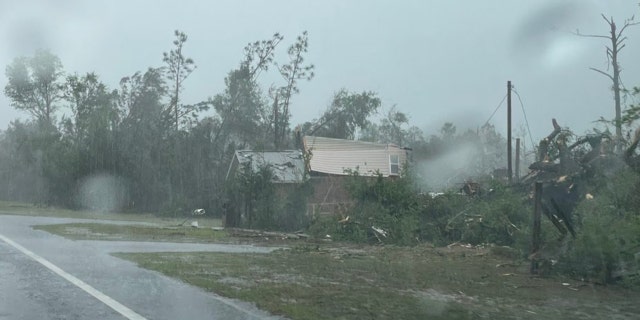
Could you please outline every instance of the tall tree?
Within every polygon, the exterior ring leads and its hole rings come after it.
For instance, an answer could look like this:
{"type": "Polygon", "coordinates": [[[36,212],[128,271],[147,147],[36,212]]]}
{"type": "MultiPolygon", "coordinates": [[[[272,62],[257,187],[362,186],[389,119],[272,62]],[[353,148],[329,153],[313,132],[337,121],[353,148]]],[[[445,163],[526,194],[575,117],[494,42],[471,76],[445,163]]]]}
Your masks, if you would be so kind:
{"type": "Polygon", "coordinates": [[[167,77],[171,83],[170,104],[168,110],[170,115],[172,113],[175,130],[179,129],[180,119],[186,115],[193,113],[196,107],[192,105],[184,105],[180,103],[180,93],[183,88],[183,82],[186,80],[196,67],[195,62],[190,58],[185,57],[183,53],[183,48],[188,38],[186,34],[176,29],[174,33],[176,38],[173,42],[175,48],[167,53],[163,53],[163,61],[166,65],[167,77]]]}
{"type": "MultiPolygon", "coordinates": [[[[10,123],[7,129],[2,133],[2,142],[0,146],[2,162],[2,183],[6,189],[3,193],[8,196],[7,200],[16,200],[36,203],[40,205],[51,203],[49,179],[46,177],[53,172],[62,173],[55,165],[56,161],[52,157],[55,153],[56,146],[60,138],[54,125],[41,121],[30,121],[24,122],[17,120],[10,123]]],[[[63,181],[54,181],[58,184],[63,181]]]]}
{"type": "Polygon", "coordinates": [[[99,123],[99,127],[104,127],[112,131],[119,120],[116,105],[117,91],[110,92],[106,85],[99,80],[98,76],[94,73],[87,73],[86,75],[80,76],[76,74],[68,76],[64,93],[64,98],[69,102],[69,106],[74,116],[75,125],[76,129],[80,135],[87,130],[95,126],[99,123]]]}
{"type": "Polygon", "coordinates": [[[457,130],[454,124],[450,122],[445,122],[441,129],[440,128],[440,132],[444,141],[449,142],[453,140],[455,136],[457,130]]]}
{"type": "MultiPolygon", "coordinates": [[[[266,116],[262,105],[261,92],[256,80],[260,73],[269,69],[269,65],[273,62],[274,51],[283,38],[279,33],[275,33],[271,39],[258,41],[247,44],[244,49],[245,56],[238,68],[231,71],[225,79],[226,90],[216,96],[208,102],[213,105],[220,120],[214,140],[214,145],[225,139],[234,131],[248,133],[249,126],[254,126],[266,116]],[[233,126],[241,124],[238,129],[233,126]]],[[[244,133],[239,134],[246,137],[244,133]]],[[[252,130],[258,129],[255,126],[252,130]]]]}
{"type": "Polygon", "coordinates": [[[355,139],[356,130],[367,127],[370,123],[368,119],[370,115],[374,114],[380,106],[381,102],[374,92],[351,93],[344,89],[342,89],[335,94],[332,103],[320,118],[313,124],[304,126],[312,128],[304,134],[344,139],[355,139]]]}
{"type": "Polygon", "coordinates": [[[73,130],[74,144],[81,162],[77,169],[79,177],[99,171],[114,171],[117,158],[117,147],[115,139],[117,127],[120,119],[116,103],[117,99],[117,91],[110,92],[106,85],[100,81],[96,73],[88,73],[82,77],[76,74],[68,76],[64,95],[74,116],[73,130]]]}
{"type": "Polygon", "coordinates": [[[396,145],[404,146],[406,142],[405,136],[407,133],[403,127],[408,125],[409,120],[408,116],[404,113],[397,110],[394,105],[388,113],[386,117],[382,119],[379,127],[380,137],[384,142],[398,144],[396,145]]]}
{"type": "Polygon", "coordinates": [[[6,74],[8,82],[4,90],[6,96],[11,100],[11,104],[14,108],[28,112],[35,118],[39,120],[51,123],[53,114],[58,106],[56,102],[60,99],[63,88],[62,81],[62,64],[58,57],[47,51],[39,50],[31,57],[21,57],[14,59],[12,63],[6,68],[6,74]]]}
{"type": "Polygon", "coordinates": [[[167,90],[162,70],[150,67],[145,73],[137,72],[132,76],[123,78],[120,82],[118,105],[124,116],[120,129],[122,137],[119,139],[122,157],[120,168],[125,176],[129,177],[132,181],[132,198],[138,208],[144,210],[157,210],[168,202],[172,201],[173,196],[170,178],[170,165],[178,167],[178,164],[170,163],[171,147],[166,143],[167,130],[173,125],[163,117],[163,100],[166,96],[167,90]]]}
{"type": "Polygon", "coordinates": [[[227,140],[230,138],[236,142],[246,147],[247,143],[255,146],[255,142],[264,137],[263,125],[266,121],[266,111],[262,99],[260,90],[255,80],[251,75],[251,70],[244,65],[241,65],[240,69],[232,70],[225,79],[226,88],[224,93],[216,95],[211,102],[225,127],[221,133],[227,140]]]}
{"type": "Polygon", "coordinates": [[[261,71],[268,71],[270,65],[273,61],[275,49],[282,40],[283,36],[276,32],[271,39],[258,41],[247,44],[244,49],[245,57],[241,63],[241,67],[246,67],[250,72],[250,78],[254,80],[257,78],[261,71]]]}
{"type": "Polygon", "coordinates": [[[162,76],[162,71],[157,68],[149,68],[145,73],[137,72],[134,75],[122,78],[120,82],[120,89],[118,93],[118,106],[125,114],[125,120],[132,126],[137,126],[143,124],[151,126],[161,126],[162,100],[167,93],[167,88],[162,76]]]}
{"type": "Polygon", "coordinates": [[[413,126],[409,127],[409,116],[406,114],[398,110],[394,106],[388,112],[386,117],[381,120],[379,128],[381,142],[389,143],[393,143],[400,146],[408,146],[413,147],[424,142],[423,133],[418,127],[413,126]]]}
{"type": "Polygon", "coordinates": [[[304,64],[304,55],[308,50],[308,34],[305,30],[288,49],[289,63],[277,67],[280,73],[286,82],[285,86],[279,88],[276,92],[275,102],[279,101],[281,103],[274,103],[273,120],[275,135],[274,143],[277,150],[282,146],[284,138],[289,127],[290,113],[290,103],[292,95],[299,93],[298,80],[305,80],[310,81],[314,76],[314,64],[304,64]]]}
{"type": "Polygon", "coordinates": [[[640,22],[633,22],[634,17],[625,20],[622,27],[618,28],[612,17],[608,18],[602,13],[602,17],[608,25],[610,30],[608,35],[588,34],[583,34],[576,30],[577,35],[585,37],[598,38],[603,38],[608,40],[610,44],[606,46],[606,53],[608,64],[612,69],[611,73],[592,67],[590,69],[607,77],[612,81],[612,89],[614,93],[615,120],[616,134],[616,145],[620,145],[622,138],[621,98],[622,89],[620,76],[621,70],[619,60],[619,54],[626,45],[625,42],[628,38],[622,34],[630,26],[638,25],[640,22]]]}

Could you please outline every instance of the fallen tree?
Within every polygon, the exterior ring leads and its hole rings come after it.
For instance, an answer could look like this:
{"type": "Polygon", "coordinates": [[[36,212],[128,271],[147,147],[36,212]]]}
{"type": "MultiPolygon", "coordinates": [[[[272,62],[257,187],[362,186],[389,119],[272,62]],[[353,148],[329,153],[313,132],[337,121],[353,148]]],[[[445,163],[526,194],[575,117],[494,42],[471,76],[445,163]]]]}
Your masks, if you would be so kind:
{"type": "Polygon", "coordinates": [[[620,152],[616,152],[614,139],[607,133],[596,133],[580,137],[570,144],[571,132],[561,128],[554,118],[552,132],[539,143],[537,162],[531,163],[529,174],[522,179],[520,187],[525,190],[530,190],[535,182],[543,182],[541,206],[542,212],[561,235],[554,241],[549,239],[538,252],[533,252],[529,258],[546,261],[548,266],[559,263],[555,268],[567,274],[603,283],[615,282],[623,279],[628,282],[640,279],[640,241],[637,235],[640,230],[640,216],[637,209],[640,202],[637,195],[640,190],[640,156],[636,153],[640,140],[640,129],[636,131],[629,145],[620,152]]]}

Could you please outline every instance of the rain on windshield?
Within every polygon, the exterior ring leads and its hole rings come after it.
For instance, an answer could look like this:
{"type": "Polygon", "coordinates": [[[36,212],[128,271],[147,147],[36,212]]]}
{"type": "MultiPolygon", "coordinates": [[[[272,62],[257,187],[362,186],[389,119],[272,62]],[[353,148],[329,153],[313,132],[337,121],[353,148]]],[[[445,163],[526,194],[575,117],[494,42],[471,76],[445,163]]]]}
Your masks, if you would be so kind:
{"type": "Polygon", "coordinates": [[[637,319],[640,315],[640,172],[640,61],[640,3],[636,1],[321,1],[138,1],[1,2],[0,63],[5,67],[0,100],[0,319],[603,319],[637,319]]]}

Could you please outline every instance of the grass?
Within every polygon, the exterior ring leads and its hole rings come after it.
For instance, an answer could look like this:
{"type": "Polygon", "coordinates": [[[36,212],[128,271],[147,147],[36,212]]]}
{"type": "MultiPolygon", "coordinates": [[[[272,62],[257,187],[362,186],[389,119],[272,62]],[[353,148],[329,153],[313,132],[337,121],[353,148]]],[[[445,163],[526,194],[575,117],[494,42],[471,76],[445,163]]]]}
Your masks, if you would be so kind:
{"type": "Polygon", "coordinates": [[[415,247],[411,248],[385,247],[325,247],[321,245],[306,245],[288,250],[279,250],[269,254],[185,253],[119,253],[114,255],[136,262],[142,267],[154,270],[224,296],[256,303],[259,308],[294,319],[568,319],[598,319],[609,318],[614,314],[620,319],[636,319],[640,314],[640,293],[614,287],[604,287],[558,278],[543,278],[531,276],[527,273],[528,264],[523,261],[515,261],[494,251],[485,249],[415,247]]]}
{"type": "MultiPolygon", "coordinates": [[[[184,253],[119,253],[113,255],[136,262],[142,267],[155,270],[224,296],[256,303],[262,309],[294,319],[583,319],[636,319],[640,313],[640,292],[614,287],[605,287],[562,278],[543,278],[530,276],[527,271],[528,263],[514,259],[512,250],[461,248],[404,247],[352,246],[305,243],[288,250],[281,250],[268,254],[184,253]]],[[[8,214],[149,222],[157,225],[123,225],[99,223],[78,223],[34,226],[34,228],[75,239],[153,241],[194,242],[229,242],[237,240],[226,231],[216,231],[206,228],[174,227],[184,219],[158,217],[147,214],[108,214],[35,207],[18,203],[0,202],[0,214],[8,214]]],[[[199,225],[218,226],[219,220],[198,217],[199,225]]]]}
{"type": "Polygon", "coordinates": [[[48,232],[75,240],[114,240],[137,241],[151,241],[184,242],[213,243],[225,242],[229,240],[228,233],[223,230],[213,230],[209,228],[173,227],[166,227],[135,225],[127,225],[96,223],[70,223],[68,224],[37,225],[32,228],[38,230],[43,230],[48,232]]]}
{"type": "MultiPolygon", "coordinates": [[[[0,201],[0,214],[11,215],[40,216],[51,217],[84,219],[103,220],[129,221],[153,223],[160,225],[176,225],[184,221],[187,217],[179,217],[161,216],[149,213],[111,213],[65,209],[49,207],[40,207],[29,204],[16,202],[0,201]]],[[[196,217],[200,226],[209,227],[218,227],[222,224],[220,219],[207,217],[196,217]]]]}

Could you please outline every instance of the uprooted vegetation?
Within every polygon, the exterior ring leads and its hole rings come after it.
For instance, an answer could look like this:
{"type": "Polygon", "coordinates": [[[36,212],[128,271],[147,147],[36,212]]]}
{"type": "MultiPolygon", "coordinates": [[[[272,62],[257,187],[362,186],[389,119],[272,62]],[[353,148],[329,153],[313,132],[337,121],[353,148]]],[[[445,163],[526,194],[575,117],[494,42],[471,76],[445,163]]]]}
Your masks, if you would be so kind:
{"type": "Polygon", "coordinates": [[[336,222],[336,218],[332,216],[317,217],[310,229],[313,234],[319,236],[327,234],[336,239],[346,241],[411,245],[427,242],[437,245],[445,245],[455,242],[462,242],[474,244],[493,243],[500,245],[513,245],[525,231],[522,227],[526,222],[527,203],[512,190],[499,183],[493,183],[491,192],[480,197],[471,197],[455,192],[450,192],[434,197],[428,194],[416,192],[410,176],[406,176],[400,179],[391,180],[380,177],[372,179],[361,179],[356,175],[348,182],[348,188],[356,201],[353,207],[336,222]]]}
{"type": "Polygon", "coordinates": [[[510,186],[503,181],[487,180],[482,182],[484,192],[470,197],[455,189],[438,196],[419,193],[410,171],[399,179],[362,179],[355,173],[347,185],[356,203],[339,217],[317,217],[309,229],[315,236],[347,241],[404,245],[415,245],[426,242],[441,246],[457,242],[475,245],[488,243],[511,247],[518,252],[520,257],[537,261],[543,274],[562,273],[578,279],[600,283],[618,283],[637,287],[640,281],[640,174],[639,158],[635,152],[640,136],[640,130],[625,147],[623,141],[615,141],[606,133],[597,133],[575,139],[568,130],[564,130],[553,120],[554,131],[539,144],[537,161],[530,166],[531,172],[517,184],[510,186]],[[541,237],[543,244],[539,250],[532,252],[531,241],[531,230],[534,201],[532,184],[537,181],[543,182],[542,210],[544,214],[541,237]]]}

